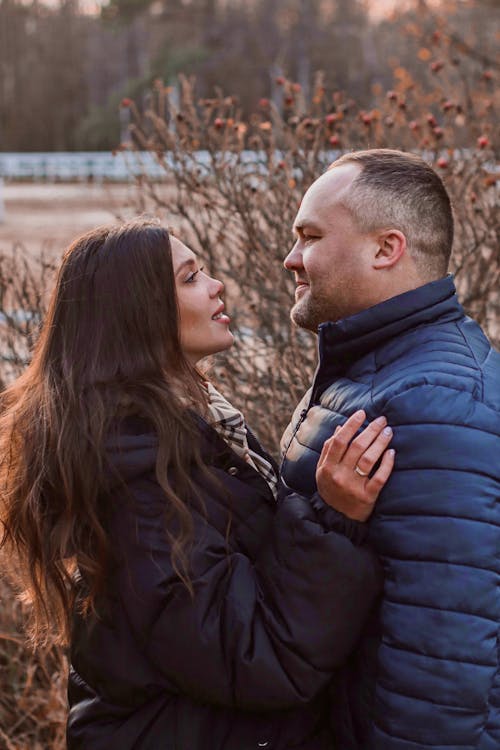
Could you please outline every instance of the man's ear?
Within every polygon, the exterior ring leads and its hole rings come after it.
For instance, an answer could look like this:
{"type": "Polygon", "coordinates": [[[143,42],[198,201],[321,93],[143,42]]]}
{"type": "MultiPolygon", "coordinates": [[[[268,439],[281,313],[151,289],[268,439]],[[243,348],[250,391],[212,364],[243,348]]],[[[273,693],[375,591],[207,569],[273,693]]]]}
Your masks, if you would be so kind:
{"type": "Polygon", "coordinates": [[[372,265],[376,269],[382,269],[389,268],[396,265],[406,252],[407,248],[406,236],[401,231],[394,229],[390,229],[379,233],[376,238],[377,246],[372,265]]]}

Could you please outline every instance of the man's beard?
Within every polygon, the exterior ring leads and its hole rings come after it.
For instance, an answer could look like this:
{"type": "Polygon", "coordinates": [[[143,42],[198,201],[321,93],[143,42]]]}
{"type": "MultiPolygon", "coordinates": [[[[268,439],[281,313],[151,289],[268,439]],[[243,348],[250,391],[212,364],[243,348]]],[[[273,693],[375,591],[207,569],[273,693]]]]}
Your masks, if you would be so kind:
{"type": "Polygon", "coordinates": [[[291,311],[290,316],[294,324],[301,328],[317,333],[318,326],[322,323],[334,319],[334,315],[331,305],[327,305],[325,300],[313,298],[309,290],[304,296],[296,302],[291,311]]]}

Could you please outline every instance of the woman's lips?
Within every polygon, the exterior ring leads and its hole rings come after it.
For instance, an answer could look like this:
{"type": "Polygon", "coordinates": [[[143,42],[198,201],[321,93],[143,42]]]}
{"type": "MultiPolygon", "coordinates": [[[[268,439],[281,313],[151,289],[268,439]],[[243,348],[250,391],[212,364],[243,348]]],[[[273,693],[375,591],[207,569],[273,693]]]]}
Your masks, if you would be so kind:
{"type": "Polygon", "coordinates": [[[224,312],[216,313],[217,317],[213,316],[212,315],[212,320],[217,323],[229,324],[230,323],[230,319],[228,315],[224,312]]]}

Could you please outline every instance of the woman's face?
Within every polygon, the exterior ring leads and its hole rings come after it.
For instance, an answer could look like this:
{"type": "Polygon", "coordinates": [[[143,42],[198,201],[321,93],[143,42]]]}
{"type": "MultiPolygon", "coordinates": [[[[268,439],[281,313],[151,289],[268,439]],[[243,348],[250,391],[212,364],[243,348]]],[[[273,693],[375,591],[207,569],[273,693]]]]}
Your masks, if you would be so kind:
{"type": "Polygon", "coordinates": [[[198,264],[195,254],[178,239],[171,236],[172,255],[177,297],[180,314],[180,337],[182,349],[187,359],[193,364],[205,357],[230,347],[235,339],[229,329],[230,319],[224,312],[224,304],[220,297],[224,288],[223,283],[208,276],[198,264]]]}

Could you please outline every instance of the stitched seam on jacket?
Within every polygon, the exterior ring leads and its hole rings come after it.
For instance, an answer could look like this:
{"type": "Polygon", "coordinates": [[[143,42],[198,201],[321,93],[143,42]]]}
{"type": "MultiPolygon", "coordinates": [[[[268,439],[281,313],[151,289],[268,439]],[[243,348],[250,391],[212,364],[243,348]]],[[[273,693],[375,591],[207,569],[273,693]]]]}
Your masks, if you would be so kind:
{"type": "Polygon", "coordinates": [[[378,731],[390,738],[403,741],[415,745],[416,750],[420,750],[423,746],[431,748],[440,747],[450,747],[451,750],[456,750],[456,748],[464,748],[467,750],[473,750],[478,747],[476,744],[472,745],[468,744],[464,745],[458,744],[455,742],[449,745],[446,743],[440,742],[437,746],[434,742],[432,744],[420,741],[413,740],[396,734],[392,734],[384,729],[375,721],[375,724],[378,731]]]}
{"type": "MultiPolygon", "coordinates": [[[[490,404],[476,398],[474,395],[473,391],[460,388],[448,384],[440,383],[436,383],[421,381],[402,388],[388,395],[387,401],[382,401],[384,407],[394,399],[415,389],[420,389],[424,387],[441,388],[469,395],[473,401],[482,405],[489,409],[493,414],[498,415],[498,410],[493,408],[490,404]]],[[[476,427],[472,425],[465,425],[459,422],[458,425],[467,427],[471,429],[477,429],[481,431],[490,432],[479,427],[476,427]]],[[[454,423],[438,422],[435,424],[452,424],[454,423]]],[[[490,433],[495,435],[499,433],[490,433]]],[[[425,423],[429,425],[433,423],[425,423]]],[[[377,397],[380,398],[382,394],[377,397]]]]}
{"type": "Polygon", "coordinates": [[[479,363],[473,350],[466,336],[462,329],[462,325],[466,322],[462,319],[459,324],[458,320],[455,325],[464,342],[465,345],[468,349],[472,358],[476,364],[477,368],[479,372],[480,379],[481,393],[481,399],[484,399],[484,376],[482,363],[479,363]]]}
{"type": "Polygon", "coordinates": [[[421,518],[438,519],[451,519],[482,524],[488,526],[493,526],[500,529],[500,524],[498,524],[493,521],[480,519],[470,518],[464,516],[460,516],[453,513],[447,514],[435,514],[431,512],[420,512],[418,513],[410,511],[406,513],[385,513],[377,516],[378,520],[384,519],[409,518],[416,518],[423,519],[421,518]]]}
{"type": "MultiPolygon", "coordinates": [[[[431,472],[441,472],[467,474],[475,477],[480,476],[497,483],[499,480],[498,474],[494,475],[478,469],[469,470],[456,467],[446,466],[448,467],[441,467],[424,465],[408,468],[397,468],[395,472],[411,471],[418,472],[422,471],[431,472]]],[[[415,515],[423,515],[419,514],[415,513],[415,515]]]]}
{"type": "Polygon", "coordinates": [[[463,659],[433,655],[427,653],[423,654],[422,652],[408,648],[403,647],[398,645],[394,645],[386,641],[383,637],[381,642],[387,647],[397,651],[401,651],[407,653],[439,661],[450,662],[461,664],[465,664],[489,669],[493,669],[495,665],[491,663],[486,664],[476,661],[468,661],[463,659]]]}
{"type": "Polygon", "coordinates": [[[466,616],[469,617],[473,617],[497,624],[499,619],[495,618],[492,618],[472,612],[454,609],[445,606],[441,607],[431,605],[423,603],[413,603],[391,599],[384,594],[384,602],[389,602],[397,605],[422,609],[422,608],[440,612],[448,612],[466,616]]]}
{"type": "Polygon", "coordinates": [[[389,693],[398,695],[408,699],[446,708],[455,708],[464,710],[472,713],[479,714],[483,713],[478,708],[461,704],[451,704],[439,702],[426,697],[421,697],[398,690],[389,688],[384,685],[382,679],[379,684],[379,686],[389,693]]]}
{"type": "MultiPolygon", "coordinates": [[[[491,435],[495,437],[499,437],[500,433],[498,432],[491,431],[482,427],[473,425],[468,423],[459,422],[437,421],[419,421],[418,423],[414,422],[409,422],[395,423],[394,427],[417,427],[432,426],[461,427],[468,430],[472,430],[491,435]]],[[[495,418],[500,413],[495,410],[490,410],[495,413],[495,418]]]]}
{"type": "Polygon", "coordinates": [[[382,559],[406,562],[436,563],[465,567],[473,569],[481,570],[498,576],[498,571],[496,571],[491,568],[484,568],[484,567],[467,563],[460,563],[451,561],[428,558],[423,559],[421,558],[407,558],[397,557],[393,555],[386,554],[382,555],[382,559]]]}

